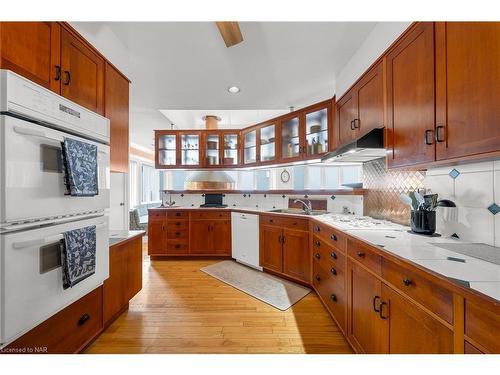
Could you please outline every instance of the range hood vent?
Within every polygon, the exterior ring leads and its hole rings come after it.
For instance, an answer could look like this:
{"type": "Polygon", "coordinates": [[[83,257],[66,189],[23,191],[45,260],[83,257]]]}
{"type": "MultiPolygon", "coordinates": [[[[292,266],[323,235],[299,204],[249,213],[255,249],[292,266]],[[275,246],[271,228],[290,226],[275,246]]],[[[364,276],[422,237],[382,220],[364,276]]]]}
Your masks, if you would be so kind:
{"type": "Polygon", "coordinates": [[[384,128],[375,128],[355,141],[341,147],[336,150],[325,155],[321,160],[322,162],[326,163],[343,162],[347,163],[360,162],[362,163],[381,158],[386,156],[386,150],[384,147],[384,128]]]}

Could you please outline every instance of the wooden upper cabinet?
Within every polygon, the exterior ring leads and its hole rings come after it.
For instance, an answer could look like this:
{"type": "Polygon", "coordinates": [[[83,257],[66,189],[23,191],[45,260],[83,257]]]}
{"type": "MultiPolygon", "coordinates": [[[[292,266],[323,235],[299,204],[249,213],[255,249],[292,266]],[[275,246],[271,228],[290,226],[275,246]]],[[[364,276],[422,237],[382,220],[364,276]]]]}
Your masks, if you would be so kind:
{"type": "Polygon", "coordinates": [[[124,77],[114,68],[110,64],[106,63],[105,68],[105,115],[110,121],[110,147],[111,153],[110,157],[111,171],[127,173],[129,168],[129,81],[124,77]]]}
{"type": "Polygon", "coordinates": [[[338,145],[343,145],[352,141],[355,139],[356,134],[354,126],[354,121],[357,117],[357,101],[354,90],[352,89],[342,97],[337,103],[337,115],[338,141],[338,145]]]}
{"type": "Polygon", "coordinates": [[[305,142],[304,119],[304,115],[300,113],[295,113],[280,120],[279,127],[280,131],[279,136],[280,151],[281,161],[285,162],[289,162],[302,159],[305,153],[305,142]]]}
{"type": "Polygon", "coordinates": [[[308,283],[310,282],[311,263],[311,258],[309,248],[309,232],[285,229],[283,231],[283,272],[288,275],[295,278],[308,283]]]}
{"type": "Polygon", "coordinates": [[[437,22],[436,27],[436,142],[436,156],[437,160],[449,159],[496,151],[500,151],[500,22],[437,22]]]}
{"type": "Polygon", "coordinates": [[[383,85],[383,66],[382,62],[380,62],[363,76],[356,86],[356,92],[358,108],[358,115],[353,124],[358,133],[358,137],[365,134],[375,128],[380,128],[384,127],[384,102],[383,98],[384,94],[383,85]]]}
{"type": "Polygon", "coordinates": [[[61,80],[61,94],[68,99],[73,101],[97,113],[104,115],[104,76],[105,64],[104,59],[100,56],[79,38],[63,28],[61,36],[61,69],[62,73],[61,80]]]}
{"type": "Polygon", "coordinates": [[[435,126],[434,87],[434,24],[425,22],[416,24],[388,53],[386,57],[387,73],[387,145],[390,152],[388,158],[388,167],[396,167],[431,162],[435,160],[434,130],[435,126]]]}
{"type": "Polygon", "coordinates": [[[55,22],[0,22],[0,68],[11,70],[24,77],[59,94],[60,92],[60,66],[61,28],[59,24],[55,22]]]}

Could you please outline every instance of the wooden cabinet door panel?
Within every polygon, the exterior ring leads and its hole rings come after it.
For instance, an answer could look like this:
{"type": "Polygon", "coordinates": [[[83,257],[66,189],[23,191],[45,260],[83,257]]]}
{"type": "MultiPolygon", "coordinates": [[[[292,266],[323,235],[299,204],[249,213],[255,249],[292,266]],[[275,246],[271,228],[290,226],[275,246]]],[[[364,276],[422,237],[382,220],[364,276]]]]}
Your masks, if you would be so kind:
{"type": "Polygon", "coordinates": [[[437,144],[437,160],[460,157],[500,150],[500,22],[448,22],[436,24],[436,112],[439,140],[437,144]]]}
{"type": "Polygon", "coordinates": [[[110,163],[111,171],[128,173],[129,165],[129,82],[115,69],[109,64],[105,64],[105,115],[110,121],[110,163]]]}
{"type": "Polygon", "coordinates": [[[148,255],[160,255],[166,253],[166,247],[167,239],[165,227],[166,227],[166,218],[162,217],[155,217],[150,214],[149,216],[148,231],[148,255]]]}
{"type": "Polygon", "coordinates": [[[261,225],[260,229],[260,265],[265,268],[279,272],[283,272],[283,252],[281,239],[284,231],[279,227],[261,225]]]}
{"type": "Polygon", "coordinates": [[[358,350],[369,354],[377,353],[379,354],[387,352],[387,321],[380,318],[379,313],[374,310],[380,305],[381,291],[381,283],[378,279],[363,268],[350,260],[348,262],[349,284],[350,285],[348,331],[349,338],[356,344],[358,350]]]}
{"type": "Polygon", "coordinates": [[[104,114],[104,60],[86,45],[78,38],[66,30],[62,30],[61,62],[62,75],[61,90],[61,94],[65,97],[91,110],[100,114],[104,114]]]}
{"type": "Polygon", "coordinates": [[[56,68],[60,66],[60,43],[61,33],[60,26],[55,22],[2,22],[0,25],[0,67],[3,69],[9,69],[59,94],[60,90],[60,75],[56,68]]]}
{"type": "Polygon", "coordinates": [[[213,237],[213,249],[216,254],[225,255],[231,255],[231,220],[214,220],[212,223],[212,232],[211,236],[213,237]]]}
{"type": "Polygon", "coordinates": [[[284,239],[283,248],[283,272],[290,276],[305,282],[310,282],[311,260],[309,246],[309,236],[307,232],[284,229],[283,232],[284,239]]]}
{"type": "Polygon", "coordinates": [[[343,96],[341,100],[337,104],[337,120],[339,145],[343,145],[352,141],[355,139],[357,133],[353,127],[352,122],[357,116],[357,106],[356,102],[357,100],[354,93],[355,90],[351,89],[348,93],[343,96]]]}
{"type": "Polygon", "coordinates": [[[190,254],[213,254],[213,238],[210,230],[210,226],[212,222],[208,220],[190,220],[190,254]]]}
{"type": "Polygon", "coordinates": [[[363,77],[356,86],[358,106],[358,117],[355,125],[358,133],[359,131],[358,137],[365,134],[375,128],[380,128],[384,126],[384,113],[383,90],[383,67],[381,61],[363,77]]]}
{"type": "Polygon", "coordinates": [[[127,280],[126,297],[126,301],[128,301],[136,295],[142,288],[142,236],[127,243],[127,256],[126,260],[127,262],[127,280]]]}
{"type": "Polygon", "coordinates": [[[127,265],[128,261],[127,252],[127,244],[123,244],[111,247],[110,246],[109,255],[109,278],[103,283],[103,293],[105,297],[103,301],[103,320],[105,323],[112,319],[123,307],[128,301],[128,295],[126,287],[128,283],[127,278],[127,265]]]}
{"type": "Polygon", "coordinates": [[[433,23],[420,23],[400,41],[387,55],[387,138],[388,148],[391,152],[388,162],[389,167],[396,167],[434,161],[435,155],[435,145],[433,140],[435,124],[434,89],[434,40],[433,23]],[[427,131],[429,145],[424,142],[427,131]]]}
{"type": "Polygon", "coordinates": [[[384,308],[383,315],[386,316],[389,323],[389,353],[394,354],[449,354],[453,353],[453,331],[437,320],[384,284],[382,286],[382,300],[388,304],[384,308]]]}

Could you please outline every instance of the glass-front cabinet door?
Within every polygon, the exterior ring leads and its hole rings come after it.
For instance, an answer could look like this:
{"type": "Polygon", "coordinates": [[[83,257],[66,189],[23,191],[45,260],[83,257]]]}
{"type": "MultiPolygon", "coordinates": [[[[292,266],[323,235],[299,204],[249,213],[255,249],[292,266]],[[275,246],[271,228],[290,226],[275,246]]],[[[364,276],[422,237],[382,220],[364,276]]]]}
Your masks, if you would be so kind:
{"type": "Polygon", "coordinates": [[[177,137],[176,133],[156,132],[155,136],[156,154],[156,168],[162,168],[175,167],[177,163],[177,137]]]}
{"type": "Polygon", "coordinates": [[[195,167],[200,166],[200,138],[201,133],[196,132],[188,133],[180,133],[180,165],[184,167],[195,167]]]}
{"type": "Polygon", "coordinates": [[[299,115],[294,117],[288,118],[281,121],[281,125],[280,130],[281,134],[281,159],[289,161],[294,159],[298,159],[302,157],[303,153],[303,144],[301,134],[301,128],[300,119],[299,115]]]}
{"type": "Polygon", "coordinates": [[[328,121],[329,114],[328,108],[322,108],[305,114],[306,142],[306,151],[308,156],[320,155],[328,151],[328,141],[329,143],[328,134],[329,136],[328,121]]]}
{"type": "Polygon", "coordinates": [[[220,138],[219,133],[206,133],[205,150],[205,166],[207,167],[216,166],[220,164],[220,138]]]}
{"type": "Polygon", "coordinates": [[[275,124],[268,124],[270,125],[265,125],[260,128],[260,161],[264,163],[267,162],[273,162],[276,158],[276,128],[275,124]]]}
{"type": "Polygon", "coordinates": [[[253,164],[257,162],[257,131],[258,130],[254,129],[247,132],[243,133],[243,152],[244,164],[253,164]]]}
{"type": "Polygon", "coordinates": [[[225,133],[222,135],[223,139],[223,157],[222,164],[228,166],[234,166],[239,164],[239,137],[237,133],[225,133]]]}

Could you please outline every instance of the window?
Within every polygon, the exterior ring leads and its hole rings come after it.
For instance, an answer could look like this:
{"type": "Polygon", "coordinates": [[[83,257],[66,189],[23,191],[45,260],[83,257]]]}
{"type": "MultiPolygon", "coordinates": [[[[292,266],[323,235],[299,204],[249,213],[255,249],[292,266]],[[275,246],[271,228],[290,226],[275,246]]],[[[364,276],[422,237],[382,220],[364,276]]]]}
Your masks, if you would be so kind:
{"type": "Polygon", "coordinates": [[[143,164],[141,170],[141,202],[154,202],[160,200],[160,196],[159,192],[160,188],[159,176],[159,172],[151,166],[143,164]]]}

